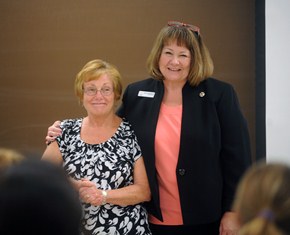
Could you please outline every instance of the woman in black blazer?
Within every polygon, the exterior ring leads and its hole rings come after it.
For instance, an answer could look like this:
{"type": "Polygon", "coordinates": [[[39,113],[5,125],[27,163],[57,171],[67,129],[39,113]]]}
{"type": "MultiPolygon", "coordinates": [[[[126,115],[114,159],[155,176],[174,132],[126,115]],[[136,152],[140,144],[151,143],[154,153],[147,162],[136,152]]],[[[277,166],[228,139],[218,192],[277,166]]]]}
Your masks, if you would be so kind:
{"type": "MultiPolygon", "coordinates": [[[[130,122],[137,136],[143,155],[151,189],[152,199],[147,205],[153,235],[169,234],[180,235],[194,234],[201,235],[232,235],[237,233],[238,227],[235,213],[230,210],[238,181],[251,162],[251,155],[248,130],[246,121],[242,114],[236,94],[232,86],[224,82],[211,78],[213,71],[213,65],[209,52],[204,44],[198,27],[178,22],[169,22],[158,35],[148,59],[148,67],[151,78],[128,85],[123,96],[122,104],[117,112],[119,116],[123,117],[130,122]]],[[[54,132],[59,131],[52,126],[48,130],[47,142],[53,140],[54,132]]]]}
{"type": "MultiPolygon", "coordinates": [[[[236,93],[231,85],[210,77],[213,72],[213,63],[197,27],[177,22],[169,22],[167,26],[162,29],[158,36],[148,59],[148,66],[151,78],[131,84],[127,88],[123,96],[123,101],[118,113],[121,117],[125,117],[131,124],[138,138],[143,154],[151,189],[152,199],[147,207],[149,214],[155,217],[151,224],[152,234],[220,234],[236,234],[237,228],[235,221],[235,213],[231,212],[231,208],[236,186],[242,174],[250,164],[251,156],[247,124],[240,109],[236,93]],[[177,163],[170,174],[175,175],[177,185],[182,221],[178,222],[158,223],[164,219],[162,215],[163,210],[170,210],[170,208],[159,207],[166,198],[166,192],[160,199],[160,187],[167,187],[159,184],[160,178],[159,167],[154,164],[160,160],[155,158],[167,158],[166,154],[160,153],[156,154],[155,148],[159,141],[166,146],[166,137],[156,141],[156,136],[160,136],[156,131],[160,116],[160,109],[163,104],[172,107],[182,107],[180,134],[180,138],[174,140],[180,143],[177,157],[177,163]]],[[[170,135],[170,139],[175,137],[170,135]]],[[[164,166],[160,166],[162,171],[164,166]]]]}

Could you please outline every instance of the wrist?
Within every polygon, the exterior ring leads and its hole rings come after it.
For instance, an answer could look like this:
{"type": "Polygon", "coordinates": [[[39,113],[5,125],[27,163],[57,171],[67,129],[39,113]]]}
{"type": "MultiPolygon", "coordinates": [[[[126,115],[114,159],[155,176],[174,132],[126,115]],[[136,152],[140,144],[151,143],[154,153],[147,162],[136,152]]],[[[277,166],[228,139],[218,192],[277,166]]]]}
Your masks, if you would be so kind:
{"type": "Polygon", "coordinates": [[[102,205],[106,204],[107,198],[107,191],[103,190],[101,191],[102,197],[102,201],[101,205],[102,205]]]}

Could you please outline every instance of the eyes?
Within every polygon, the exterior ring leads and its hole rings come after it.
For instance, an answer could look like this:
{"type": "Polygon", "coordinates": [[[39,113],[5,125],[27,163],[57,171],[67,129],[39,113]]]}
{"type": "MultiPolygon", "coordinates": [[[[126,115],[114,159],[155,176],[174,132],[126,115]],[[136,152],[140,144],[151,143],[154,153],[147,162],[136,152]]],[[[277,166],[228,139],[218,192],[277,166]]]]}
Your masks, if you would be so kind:
{"type": "Polygon", "coordinates": [[[100,89],[95,88],[97,87],[87,87],[83,89],[85,94],[90,95],[88,96],[93,96],[97,94],[98,90],[103,96],[108,96],[112,94],[113,90],[113,88],[106,86],[105,86],[100,89]]]}
{"type": "MultiPolygon", "coordinates": [[[[161,53],[167,56],[174,56],[175,55],[174,52],[167,49],[165,50],[161,53]]],[[[190,53],[189,53],[183,52],[185,53],[180,53],[176,55],[179,57],[186,58],[190,58],[190,53]]]]}

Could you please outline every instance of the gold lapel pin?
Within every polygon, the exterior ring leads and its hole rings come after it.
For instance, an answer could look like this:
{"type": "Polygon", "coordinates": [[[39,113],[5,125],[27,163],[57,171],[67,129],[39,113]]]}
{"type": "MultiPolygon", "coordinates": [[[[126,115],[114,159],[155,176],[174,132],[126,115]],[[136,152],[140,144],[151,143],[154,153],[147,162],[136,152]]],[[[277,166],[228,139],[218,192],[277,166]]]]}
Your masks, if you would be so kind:
{"type": "Polygon", "coordinates": [[[201,98],[205,96],[205,92],[200,92],[199,95],[201,98]]]}

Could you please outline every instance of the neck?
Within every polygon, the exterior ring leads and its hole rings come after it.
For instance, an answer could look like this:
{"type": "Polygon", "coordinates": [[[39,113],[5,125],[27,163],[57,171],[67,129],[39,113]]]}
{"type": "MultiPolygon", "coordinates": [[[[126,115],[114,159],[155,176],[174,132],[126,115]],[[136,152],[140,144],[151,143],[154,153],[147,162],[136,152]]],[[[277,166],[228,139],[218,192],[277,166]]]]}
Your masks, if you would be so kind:
{"type": "Polygon", "coordinates": [[[114,114],[112,114],[108,116],[100,116],[96,117],[91,115],[88,115],[85,119],[85,123],[90,126],[93,127],[100,127],[98,128],[105,127],[103,128],[115,126],[119,124],[120,120],[120,118],[114,114]]]}
{"type": "Polygon", "coordinates": [[[166,81],[168,82],[164,82],[164,92],[163,103],[167,104],[165,105],[174,106],[181,105],[182,103],[182,89],[186,81],[170,82],[166,81]]]}
{"type": "Polygon", "coordinates": [[[183,87],[186,83],[186,80],[185,79],[183,80],[179,80],[175,81],[167,80],[166,79],[163,81],[165,89],[172,90],[180,90],[181,88],[181,91],[183,87]]]}

